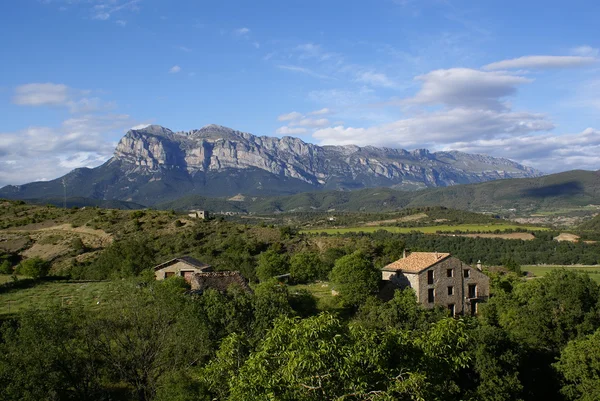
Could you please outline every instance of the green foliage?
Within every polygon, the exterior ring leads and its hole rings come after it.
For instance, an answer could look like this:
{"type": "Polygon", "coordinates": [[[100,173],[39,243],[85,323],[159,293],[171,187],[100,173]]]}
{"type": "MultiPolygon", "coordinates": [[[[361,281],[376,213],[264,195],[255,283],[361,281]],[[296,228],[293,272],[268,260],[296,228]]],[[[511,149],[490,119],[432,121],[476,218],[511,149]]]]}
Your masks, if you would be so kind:
{"type": "Polygon", "coordinates": [[[376,293],[378,289],[379,282],[381,277],[381,272],[373,266],[373,263],[362,253],[358,251],[350,255],[344,256],[336,261],[333,269],[330,274],[330,279],[333,284],[336,291],[338,291],[342,299],[349,305],[357,306],[364,302],[367,297],[376,293]]]}
{"type": "Polygon", "coordinates": [[[50,269],[50,263],[38,257],[34,257],[26,260],[22,262],[17,266],[16,273],[22,275],[34,278],[34,279],[46,276],[50,269]]]}
{"type": "Polygon", "coordinates": [[[290,264],[290,274],[295,283],[306,283],[327,278],[329,270],[318,254],[315,252],[298,252],[291,257],[290,264]]]}
{"type": "Polygon", "coordinates": [[[138,275],[144,270],[152,267],[155,263],[154,256],[155,252],[150,246],[147,240],[142,237],[129,237],[131,238],[113,242],[100,256],[97,260],[88,267],[85,273],[86,278],[99,279],[104,279],[112,277],[130,277],[138,275]]]}
{"type": "Polygon", "coordinates": [[[4,275],[13,274],[13,267],[9,260],[5,260],[0,263],[0,274],[6,274],[4,275]]]}
{"type": "Polygon", "coordinates": [[[490,300],[489,304],[483,309],[485,318],[492,322],[496,322],[508,332],[513,339],[534,348],[556,351],[561,349],[571,340],[593,332],[600,326],[600,317],[599,310],[600,290],[598,285],[587,276],[564,270],[555,270],[543,278],[528,281],[516,286],[511,293],[500,294],[490,300]]]}
{"type": "Polygon", "coordinates": [[[359,323],[369,328],[386,329],[419,330],[425,330],[433,323],[439,321],[447,316],[447,311],[442,308],[437,308],[429,310],[425,308],[417,302],[416,295],[412,289],[408,288],[407,289],[394,291],[394,297],[390,300],[386,302],[382,302],[379,298],[371,296],[366,301],[359,309],[356,318],[359,323]]]}
{"type": "Polygon", "coordinates": [[[564,382],[562,392],[568,400],[587,401],[594,401],[600,399],[600,330],[597,330],[594,334],[572,341],[564,348],[560,356],[560,360],[554,366],[563,378],[564,382]]]}
{"type": "Polygon", "coordinates": [[[522,275],[523,273],[520,265],[511,257],[509,257],[509,258],[504,261],[503,261],[502,265],[506,268],[512,272],[516,273],[518,275],[522,275]]]}
{"type": "Polygon", "coordinates": [[[477,375],[476,387],[472,392],[472,399],[484,401],[497,401],[522,400],[523,386],[519,378],[521,358],[519,345],[510,340],[505,332],[499,328],[487,325],[480,325],[473,332],[473,345],[471,353],[474,362],[473,369],[477,375]]]}
{"type": "Polygon", "coordinates": [[[272,279],[272,280],[264,282],[256,286],[253,299],[254,317],[254,321],[252,327],[253,332],[257,334],[266,332],[271,326],[273,321],[280,316],[288,316],[292,315],[292,310],[289,303],[289,294],[286,286],[272,279]]]}
{"type": "Polygon", "coordinates": [[[383,400],[420,400],[446,399],[457,391],[455,380],[458,372],[468,364],[469,358],[465,346],[469,341],[464,323],[453,319],[439,322],[422,336],[410,336],[398,331],[373,332],[358,326],[348,326],[332,315],[322,314],[306,319],[280,318],[252,353],[239,365],[240,357],[245,354],[242,340],[236,336],[228,338],[217,353],[219,363],[211,363],[201,376],[201,380],[211,387],[215,398],[233,400],[267,400],[271,399],[304,400],[366,399],[383,400]]]}
{"type": "Polygon", "coordinates": [[[276,276],[289,272],[289,264],[287,255],[279,253],[276,251],[271,249],[264,252],[259,255],[256,273],[258,277],[261,281],[267,281],[276,276]]]}

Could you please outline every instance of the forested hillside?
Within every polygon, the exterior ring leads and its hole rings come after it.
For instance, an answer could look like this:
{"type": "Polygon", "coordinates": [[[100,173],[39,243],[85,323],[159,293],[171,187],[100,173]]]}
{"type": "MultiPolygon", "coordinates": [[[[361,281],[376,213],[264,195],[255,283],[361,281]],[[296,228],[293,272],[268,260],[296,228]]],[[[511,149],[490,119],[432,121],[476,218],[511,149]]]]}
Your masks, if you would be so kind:
{"type": "MultiPolygon", "coordinates": [[[[553,232],[536,232],[537,239],[527,241],[420,234],[395,234],[384,231],[338,235],[308,235],[299,233],[296,227],[241,224],[224,219],[196,220],[172,212],[103,210],[98,208],[68,209],[3,202],[0,217],[4,229],[0,231],[1,268],[19,274],[0,289],[0,400],[74,399],[110,400],[441,400],[460,401],[544,400],[569,401],[600,398],[598,380],[600,357],[600,287],[587,274],[559,269],[542,278],[524,279],[518,265],[544,263],[564,264],[600,262],[600,244],[555,242],[553,232]],[[379,297],[381,267],[401,257],[404,250],[449,252],[470,265],[481,259],[491,279],[492,296],[477,317],[450,317],[446,308],[424,309],[411,289],[394,292],[391,299],[379,297]],[[188,254],[221,270],[239,270],[250,282],[252,293],[234,285],[224,292],[208,290],[201,294],[190,294],[188,284],[180,277],[156,282],[151,267],[174,257],[188,254]],[[39,291],[55,285],[88,285],[92,279],[97,291],[92,299],[73,295],[57,302],[36,303],[36,298],[52,300],[39,291]],[[35,251],[66,247],[53,260],[32,262],[35,251]],[[31,294],[28,307],[21,305],[20,294],[31,294]],[[290,273],[286,284],[271,278],[290,273]],[[13,311],[4,307],[5,300],[13,300],[13,311]]],[[[431,218],[450,217],[457,222],[494,218],[431,207],[431,218]]]]}

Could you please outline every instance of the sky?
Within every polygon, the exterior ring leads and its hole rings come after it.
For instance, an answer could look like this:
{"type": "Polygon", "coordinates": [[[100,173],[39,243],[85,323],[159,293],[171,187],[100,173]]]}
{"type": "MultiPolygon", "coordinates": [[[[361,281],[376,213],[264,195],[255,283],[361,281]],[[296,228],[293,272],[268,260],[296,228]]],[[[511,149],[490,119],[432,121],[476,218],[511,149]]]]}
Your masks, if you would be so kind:
{"type": "Polygon", "coordinates": [[[96,167],[110,158],[119,139],[130,129],[156,123],[176,131],[189,131],[213,123],[257,135],[294,136],[319,145],[356,144],[408,149],[453,150],[505,157],[549,173],[575,169],[600,170],[600,1],[357,0],[202,1],[182,0],[22,0],[0,2],[0,186],[55,178],[77,167],[96,167]]]}

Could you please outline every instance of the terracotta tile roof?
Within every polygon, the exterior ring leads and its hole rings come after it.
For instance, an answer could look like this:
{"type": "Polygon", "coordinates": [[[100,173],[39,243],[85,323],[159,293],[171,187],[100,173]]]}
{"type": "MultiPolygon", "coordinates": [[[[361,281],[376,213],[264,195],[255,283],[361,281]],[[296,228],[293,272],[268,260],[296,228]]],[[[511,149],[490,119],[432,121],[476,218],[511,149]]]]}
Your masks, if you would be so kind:
{"type": "Polygon", "coordinates": [[[384,267],[382,270],[391,271],[399,271],[416,273],[421,271],[451,256],[449,253],[429,252],[412,252],[405,258],[400,259],[384,267]]]}

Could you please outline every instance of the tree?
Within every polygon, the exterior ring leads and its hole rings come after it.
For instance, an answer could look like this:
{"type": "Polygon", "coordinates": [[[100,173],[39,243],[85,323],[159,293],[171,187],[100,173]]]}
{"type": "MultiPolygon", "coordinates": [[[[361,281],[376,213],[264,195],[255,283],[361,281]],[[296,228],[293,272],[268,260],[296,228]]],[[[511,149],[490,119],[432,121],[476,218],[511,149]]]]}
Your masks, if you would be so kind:
{"type": "Polygon", "coordinates": [[[286,286],[277,282],[276,280],[272,279],[258,285],[255,289],[252,301],[254,312],[254,321],[252,329],[255,338],[262,338],[265,332],[272,327],[272,323],[277,317],[284,316],[292,316],[292,310],[289,303],[289,295],[286,286]]]}
{"type": "Polygon", "coordinates": [[[279,253],[271,249],[260,254],[258,260],[258,264],[256,272],[260,281],[267,281],[274,277],[289,272],[289,263],[286,255],[279,253]]]}
{"type": "Polygon", "coordinates": [[[437,308],[430,310],[426,310],[422,305],[417,302],[416,295],[413,289],[407,288],[408,289],[394,291],[394,297],[390,300],[386,302],[382,302],[379,298],[372,296],[367,299],[361,306],[357,314],[357,321],[367,327],[385,329],[423,330],[429,327],[431,323],[435,322],[447,317],[447,311],[443,308],[437,308]]]}
{"type": "Polygon", "coordinates": [[[536,349],[543,349],[553,352],[558,352],[571,340],[583,335],[593,333],[600,325],[599,305],[600,297],[599,285],[586,275],[562,269],[552,271],[545,277],[525,282],[516,286],[511,293],[505,293],[491,299],[484,309],[484,318],[497,323],[506,330],[513,339],[536,349]],[[491,317],[487,312],[495,314],[491,317]]]}
{"type": "Polygon", "coordinates": [[[89,266],[84,278],[93,279],[105,279],[114,276],[123,278],[135,276],[139,274],[144,270],[153,266],[155,252],[149,244],[150,242],[147,238],[134,236],[126,239],[114,242],[100,254],[99,258],[89,266]]]}
{"type": "Polygon", "coordinates": [[[29,277],[36,278],[45,277],[48,273],[50,269],[50,263],[38,257],[34,257],[26,260],[19,265],[18,269],[18,273],[29,277]]]}
{"type": "Polygon", "coordinates": [[[341,258],[336,261],[333,269],[329,275],[334,287],[339,293],[343,301],[349,305],[356,306],[364,302],[367,297],[377,292],[381,276],[381,272],[373,266],[373,263],[362,253],[358,251],[341,258]]]}
{"type": "Polygon", "coordinates": [[[600,329],[593,334],[577,340],[571,341],[563,350],[560,356],[560,360],[554,366],[564,379],[564,384],[561,390],[568,400],[587,401],[594,401],[600,399],[600,329]]]}
{"type": "Polygon", "coordinates": [[[290,273],[293,280],[298,283],[305,283],[315,281],[326,277],[327,268],[317,253],[313,252],[298,252],[292,256],[290,263],[290,273]]]}
{"type": "Polygon", "coordinates": [[[213,399],[244,400],[271,400],[276,399],[306,401],[329,400],[450,400],[459,392],[455,380],[470,361],[467,349],[469,341],[466,326],[461,320],[445,319],[432,326],[425,334],[415,335],[396,330],[380,331],[372,330],[356,325],[349,325],[330,314],[324,313],[307,319],[291,318],[281,318],[275,321],[273,328],[265,335],[254,351],[245,356],[243,340],[236,335],[224,341],[218,353],[218,365],[211,364],[202,372],[201,380],[213,388],[213,399]]]}

